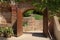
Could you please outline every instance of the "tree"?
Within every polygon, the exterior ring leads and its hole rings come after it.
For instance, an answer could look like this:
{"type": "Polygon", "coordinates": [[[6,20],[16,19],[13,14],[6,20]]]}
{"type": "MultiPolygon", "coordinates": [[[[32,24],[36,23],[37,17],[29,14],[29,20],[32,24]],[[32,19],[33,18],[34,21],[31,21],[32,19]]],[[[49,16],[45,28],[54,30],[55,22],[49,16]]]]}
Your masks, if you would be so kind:
{"type": "MultiPolygon", "coordinates": [[[[18,2],[24,2],[28,3],[28,2],[32,4],[32,5],[36,7],[37,11],[40,11],[47,7],[49,10],[49,11],[53,12],[50,14],[55,14],[60,11],[60,0],[10,0],[13,1],[20,3],[18,2]]],[[[8,0],[2,0],[5,1],[10,1],[8,0]]]]}
{"type": "Polygon", "coordinates": [[[50,12],[51,10],[51,14],[55,14],[60,11],[60,0],[41,0],[41,2],[40,3],[34,2],[33,3],[34,6],[36,6],[38,10],[42,10],[47,7],[49,10],[50,12]]]}

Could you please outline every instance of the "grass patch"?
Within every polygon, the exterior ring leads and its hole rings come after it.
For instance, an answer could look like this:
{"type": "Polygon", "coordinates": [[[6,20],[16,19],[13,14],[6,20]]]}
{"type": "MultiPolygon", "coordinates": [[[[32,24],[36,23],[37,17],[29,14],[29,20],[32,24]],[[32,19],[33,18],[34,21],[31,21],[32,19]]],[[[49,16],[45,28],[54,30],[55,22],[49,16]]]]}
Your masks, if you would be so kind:
{"type": "Polygon", "coordinates": [[[32,13],[33,15],[33,11],[35,10],[31,10],[26,12],[23,14],[23,17],[29,17],[32,13]]]}
{"type": "Polygon", "coordinates": [[[34,17],[36,20],[40,20],[44,18],[43,17],[42,15],[35,14],[34,17]]]}

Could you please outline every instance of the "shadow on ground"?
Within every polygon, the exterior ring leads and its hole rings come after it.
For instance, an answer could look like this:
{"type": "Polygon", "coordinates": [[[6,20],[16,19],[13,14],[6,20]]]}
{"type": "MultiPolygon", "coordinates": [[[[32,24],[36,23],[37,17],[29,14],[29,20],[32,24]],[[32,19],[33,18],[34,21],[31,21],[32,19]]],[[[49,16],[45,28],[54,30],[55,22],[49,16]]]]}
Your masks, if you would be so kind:
{"type": "Polygon", "coordinates": [[[32,33],[32,36],[40,37],[44,37],[47,38],[47,36],[42,33],[32,33]]]}
{"type": "Polygon", "coordinates": [[[0,40],[7,40],[7,38],[1,37],[0,36],[0,40]]]}

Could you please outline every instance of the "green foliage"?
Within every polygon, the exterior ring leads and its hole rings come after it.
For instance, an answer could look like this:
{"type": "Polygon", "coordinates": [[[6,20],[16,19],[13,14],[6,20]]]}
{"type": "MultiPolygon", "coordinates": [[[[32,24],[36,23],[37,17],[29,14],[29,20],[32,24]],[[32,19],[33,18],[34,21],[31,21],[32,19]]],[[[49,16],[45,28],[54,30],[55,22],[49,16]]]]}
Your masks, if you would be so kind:
{"type": "Polygon", "coordinates": [[[6,37],[10,37],[14,35],[12,27],[5,27],[4,36],[6,37]]]}
{"type": "MultiPolygon", "coordinates": [[[[53,15],[57,13],[58,12],[60,12],[60,0],[31,0],[30,3],[34,6],[35,6],[37,11],[41,11],[45,8],[47,7],[49,11],[53,12],[50,14],[54,14],[53,15]]],[[[29,2],[29,0],[15,0],[15,2],[29,2]]],[[[28,12],[27,15],[29,15],[28,12]]],[[[8,0],[4,0],[6,1],[8,0]]]]}
{"type": "Polygon", "coordinates": [[[0,33],[3,33],[4,31],[4,30],[1,26],[0,28],[0,33]]]}
{"type": "Polygon", "coordinates": [[[7,37],[10,36],[14,35],[12,27],[0,27],[0,37],[3,36],[7,37]]]}
{"type": "Polygon", "coordinates": [[[5,1],[11,1],[9,0],[2,0],[5,1]]]}
{"type": "Polygon", "coordinates": [[[26,12],[22,15],[25,17],[28,17],[32,14],[34,10],[30,10],[26,12]]]}
{"type": "Polygon", "coordinates": [[[60,11],[60,0],[41,0],[40,3],[31,1],[33,2],[32,5],[36,7],[36,9],[41,11],[42,10],[46,7],[49,8],[47,9],[53,13],[50,14],[54,14],[53,15],[60,11]]]}
{"type": "Polygon", "coordinates": [[[37,21],[38,20],[43,19],[43,17],[44,16],[35,14],[34,17],[37,21]]]}
{"type": "Polygon", "coordinates": [[[21,2],[23,0],[15,0],[15,2],[21,2]]]}
{"type": "MultiPolygon", "coordinates": [[[[56,10],[59,10],[60,12],[60,0],[31,0],[31,4],[36,7],[36,9],[41,11],[42,10],[46,7],[48,7],[48,9],[54,13],[55,11],[55,13],[59,11],[56,10]]],[[[30,0],[15,0],[15,2],[28,2],[30,0]]],[[[6,1],[8,0],[4,0],[6,1]]]]}
{"type": "Polygon", "coordinates": [[[13,35],[13,31],[12,27],[5,27],[5,31],[3,31],[9,35],[13,35]]]}
{"type": "Polygon", "coordinates": [[[28,25],[28,22],[23,22],[23,25],[24,27],[28,25]]]}
{"type": "Polygon", "coordinates": [[[0,27],[0,37],[2,37],[4,32],[4,28],[2,27],[0,27]]]}

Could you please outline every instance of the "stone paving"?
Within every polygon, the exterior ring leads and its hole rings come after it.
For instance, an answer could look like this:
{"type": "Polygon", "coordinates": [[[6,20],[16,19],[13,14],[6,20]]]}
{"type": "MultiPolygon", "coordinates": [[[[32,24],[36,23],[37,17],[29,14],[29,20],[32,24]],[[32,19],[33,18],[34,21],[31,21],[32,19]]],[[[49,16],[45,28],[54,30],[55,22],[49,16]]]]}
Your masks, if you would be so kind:
{"type": "Polygon", "coordinates": [[[7,38],[0,38],[0,40],[51,40],[49,38],[41,37],[32,36],[32,34],[23,34],[23,35],[19,37],[15,37],[7,38]]]}

